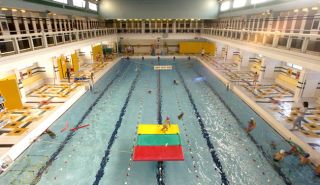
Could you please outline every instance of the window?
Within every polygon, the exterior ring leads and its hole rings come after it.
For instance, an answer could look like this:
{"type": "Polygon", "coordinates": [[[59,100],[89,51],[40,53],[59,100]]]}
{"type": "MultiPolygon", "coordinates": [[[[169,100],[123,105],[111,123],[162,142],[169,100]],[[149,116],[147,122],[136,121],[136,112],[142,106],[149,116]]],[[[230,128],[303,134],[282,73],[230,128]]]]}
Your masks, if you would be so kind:
{"type": "Polygon", "coordinates": [[[85,6],[85,1],[83,0],[73,0],[73,5],[79,7],[84,8],[85,6]]]}
{"type": "Polygon", "coordinates": [[[221,11],[225,11],[230,9],[230,3],[231,5],[230,1],[224,1],[221,5],[220,9],[221,11]]]}
{"type": "Polygon", "coordinates": [[[303,69],[302,66],[296,65],[291,63],[287,63],[287,66],[295,69],[302,70],[303,69]]]}
{"type": "Polygon", "coordinates": [[[89,2],[89,9],[92,10],[97,11],[97,4],[96,4],[89,2]]]}
{"type": "Polygon", "coordinates": [[[69,0],[53,0],[53,1],[61,3],[67,4],[67,1],[69,0]]]}
{"type": "Polygon", "coordinates": [[[268,1],[272,1],[270,0],[251,0],[251,4],[256,4],[263,3],[268,1]]]}
{"type": "Polygon", "coordinates": [[[239,8],[245,6],[246,2],[246,0],[234,0],[233,4],[233,8],[239,8]]]}

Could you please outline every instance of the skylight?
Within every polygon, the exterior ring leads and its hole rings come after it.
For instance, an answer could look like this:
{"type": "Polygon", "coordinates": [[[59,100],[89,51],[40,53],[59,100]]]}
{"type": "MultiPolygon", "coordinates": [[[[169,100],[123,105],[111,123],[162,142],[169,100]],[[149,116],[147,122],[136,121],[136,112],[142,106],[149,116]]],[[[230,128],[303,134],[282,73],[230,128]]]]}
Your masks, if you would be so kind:
{"type": "Polygon", "coordinates": [[[234,0],[233,3],[233,8],[237,8],[244,7],[246,5],[246,1],[248,0],[234,0]]]}
{"type": "Polygon", "coordinates": [[[85,1],[83,0],[73,0],[73,5],[79,7],[84,8],[85,6],[85,1]]]}
{"type": "Polygon", "coordinates": [[[231,2],[229,1],[224,1],[221,5],[220,9],[221,11],[225,11],[230,9],[231,2]]]}
{"type": "Polygon", "coordinates": [[[69,0],[53,0],[53,1],[61,3],[67,4],[67,1],[69,0]]]}
{"type": "Polygon", "coordinates": [[[89,9],[92,10],[97,11],[97,4],[96,4],[89,2],[89,9]]]}

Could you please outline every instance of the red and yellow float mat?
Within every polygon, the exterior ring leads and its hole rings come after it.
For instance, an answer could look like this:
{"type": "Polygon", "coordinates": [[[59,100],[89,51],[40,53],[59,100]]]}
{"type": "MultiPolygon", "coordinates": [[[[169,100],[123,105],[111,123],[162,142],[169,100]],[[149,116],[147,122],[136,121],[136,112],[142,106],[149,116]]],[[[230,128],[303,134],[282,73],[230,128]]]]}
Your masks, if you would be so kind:
{"type": "Polygon", "coordinates": [[[137,144],[134,148],[133,157],[133,161],[183,161],[184,159],[183,151],[180,138],[179,132],[179,128],[177,124],[172,124],[166,132],[162,131],[162,125],[156,124],[138,124],[138,132],[137,144]]]}

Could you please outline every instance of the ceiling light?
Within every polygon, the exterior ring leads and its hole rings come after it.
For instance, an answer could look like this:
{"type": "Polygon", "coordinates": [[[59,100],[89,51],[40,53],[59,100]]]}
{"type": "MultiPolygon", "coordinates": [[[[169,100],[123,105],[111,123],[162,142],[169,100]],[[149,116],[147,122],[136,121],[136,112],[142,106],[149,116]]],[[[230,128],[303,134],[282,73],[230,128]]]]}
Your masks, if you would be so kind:
{"type": "Polygon", "coordinates": [[[318,7],[312,7],[312,10],[318,10],[318,7]]]}
{"type": "Polygon", "coordinates": [[[23,13],[27,12],[24,10],[23,10],[19,10],[23,13]]]}
{"type": "Polygon", "coordinates": [[[9,9],[6,8],[1,8],[1,10],[5,11],[9,9]]]}
{"type": "Polygon", "coordinates": [[[295,13],[299,12],[299,9],[295,9],[294,11],[295,13]]]}
{"type": "Polygon", "coordinates": [[[12,9],[13,13],[14,12],[18,11],[16,9],[12,9]]]}
{"type": "Polygon", "coordinates": [[[302,11],[307,12],[308,12],[308,8],[303,8],[302,11]]]}

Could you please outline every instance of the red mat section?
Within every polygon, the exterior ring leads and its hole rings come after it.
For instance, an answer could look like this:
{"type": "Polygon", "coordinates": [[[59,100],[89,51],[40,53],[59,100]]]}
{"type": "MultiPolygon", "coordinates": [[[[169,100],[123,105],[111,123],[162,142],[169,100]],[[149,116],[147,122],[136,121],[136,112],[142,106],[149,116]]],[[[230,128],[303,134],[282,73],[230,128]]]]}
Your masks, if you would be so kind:
{"type": "Polygon", "coordinates": [[[134,147],[133,160],[136,161],[182,161],[184,160],[183,151],[181,146],[136,146],[134,147]]]}

